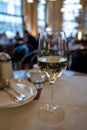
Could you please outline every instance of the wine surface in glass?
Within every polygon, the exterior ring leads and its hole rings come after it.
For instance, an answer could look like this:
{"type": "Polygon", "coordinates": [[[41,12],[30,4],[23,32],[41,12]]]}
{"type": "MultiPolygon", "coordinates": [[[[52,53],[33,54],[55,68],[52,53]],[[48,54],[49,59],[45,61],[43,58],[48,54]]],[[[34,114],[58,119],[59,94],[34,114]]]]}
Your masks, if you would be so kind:
{"type": "Polygon", "coordinates": [[[42,70],[43,73],[45,73],[50,82],[55,82],[60,75],[61,77],[61,75],[66,68],[67,66],[67,58],[59,56],[41,56],[43,57],[39,57],[38,60],[38,65],[39,65],[41,70],[42,70]]]}

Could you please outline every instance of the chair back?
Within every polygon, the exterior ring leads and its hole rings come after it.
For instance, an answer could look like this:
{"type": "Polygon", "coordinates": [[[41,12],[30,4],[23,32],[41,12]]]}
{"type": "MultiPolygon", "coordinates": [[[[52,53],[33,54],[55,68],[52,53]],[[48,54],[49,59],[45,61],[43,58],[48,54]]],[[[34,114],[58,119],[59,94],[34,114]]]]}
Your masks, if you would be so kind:
{"type": "Polygon", "coordinates": [[[21,61],[23,57],[29,53],[29,50],[27,46],[25,45],[20,45],[16,47],[13,51],[13,55],[12,59],[13,63],[13,68],[16,69],[21,69],[21,61]]]}
{"type": "Polygon", "coordinates": [[[37,63],[37,54],[38,50],[33,50],[35,51],[30,52],[22,58],[21,63],[22,69],[25,69],[26,67],[29,68],[33,68],[33,65],[37,63]]]}
{"type": "Polygon", "coordinates": [[[76,71],[84,73],[87,73],[87,49],[82,49],[84,50],[78,50],[72,53],[72,61],[70,69],[76,71]]]}

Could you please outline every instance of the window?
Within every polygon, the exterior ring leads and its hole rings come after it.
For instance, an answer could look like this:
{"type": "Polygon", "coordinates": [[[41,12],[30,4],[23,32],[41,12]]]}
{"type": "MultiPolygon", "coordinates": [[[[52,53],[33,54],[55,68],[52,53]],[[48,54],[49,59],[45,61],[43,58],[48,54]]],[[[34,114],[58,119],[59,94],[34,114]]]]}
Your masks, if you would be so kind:
{"type": "Polygon", "coordinates": [[[63,8],[61,10],[63,13],[63,22],[64,20],[63,25],[63,29],[66,33],[67,36],[70,37],[68,36],[73,36],[74,37],[77,33],[78,29],[77,31],[79,24],[78,26],[78,22],[76,20],[77,17],[79,17],[80,10],[82,7],[80,4],[80,0],[64,0],[63,3],[63,8]]]}
{"type": "Polygon", "coordinates": [[[21,37],[23,37],[23,19],[22,4],[22,0],[8,0],[10,1],[6,0],[0,0],[0,34],[5,33],[6,33],[8,38],[13,38],[15,35],[18,30],[19,32],[21,37]]]}
{"type": "Polygon", "coordinates": [[[38,26],[38,34],[41,30],[45,30],[46,26],[46,4],[40,3],[42,2],[38,0],[37,10],[37,14],[38,26]]]}

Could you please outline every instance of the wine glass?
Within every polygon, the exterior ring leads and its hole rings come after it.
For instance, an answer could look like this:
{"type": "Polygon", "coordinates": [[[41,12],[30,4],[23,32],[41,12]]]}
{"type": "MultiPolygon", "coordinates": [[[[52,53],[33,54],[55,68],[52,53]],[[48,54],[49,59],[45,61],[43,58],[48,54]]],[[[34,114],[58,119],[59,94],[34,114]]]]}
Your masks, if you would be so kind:
{"type": "Polygon", "coordinates": [[[67,54],[66,39],[65,32],[62,31],[58,32],[59,31],[55,32],[52,31],[48,32],[41,32],[39,39],[39,43],[37,59],[39,67],[43,74],[46,74],[46,76],[49,82],[51,90],[52,90],[51,101],[50,103],[45,104],[45,105],[40,107],[38,111],[39,118],[44,121],[49,122],[57,122],[61,121],[64,117],[64,112],[60,105],[54,104],[54,99],[53,101],[54,94],[54,90],[53,92],[54,85],[56,81],[61,75],[64,71],[65,69],[66,71],[67,63],[67,54]]]}

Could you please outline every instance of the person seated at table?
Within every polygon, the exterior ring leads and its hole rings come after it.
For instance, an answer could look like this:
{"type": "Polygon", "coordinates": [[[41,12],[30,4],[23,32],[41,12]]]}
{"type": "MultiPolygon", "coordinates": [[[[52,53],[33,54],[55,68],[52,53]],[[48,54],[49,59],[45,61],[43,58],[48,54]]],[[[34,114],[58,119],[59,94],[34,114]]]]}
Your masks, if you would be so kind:
{"type": "Polygon", "coordinates": [[[8,39],[6,34],[4,32],[1,36],[0,41],[2,44],[7,44],[8,43],[8,39]]]}
{"type": "Polygon", "coordinates": [[[17,30],[14,40],[15,43],[21,43],[23,40],[23,38],[21,38],[20,34],[17,30]]]}
{"type": "Polygon", "coordinates": [[[34,50],[38,49],[38,42],[34,36],[26,30],[24,32],[24,43],[28,45],[30,47],[31,45],[33,49],[34,47],[34,50]]]}

